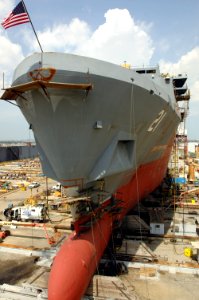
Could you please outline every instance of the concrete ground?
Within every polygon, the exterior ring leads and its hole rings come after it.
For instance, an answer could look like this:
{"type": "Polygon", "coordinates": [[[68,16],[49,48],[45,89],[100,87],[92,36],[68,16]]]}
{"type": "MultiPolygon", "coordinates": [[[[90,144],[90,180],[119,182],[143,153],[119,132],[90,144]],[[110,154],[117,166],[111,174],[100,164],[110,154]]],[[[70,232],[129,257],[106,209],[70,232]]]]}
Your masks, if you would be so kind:
{"type": "MultiPolygon", "coordinates": [[[[40,184],[40,186],[41,187],[32,189],[33,190],[27,188],[25,191],[23,191],[19,189],[5,193],[0,195],[0,217],[3,218],[3,217],[2,213],[3,209],[7,208],[9,204],[13,204],[15,206],[23,203],[25,199],[26,199],[37,194],[43,192],[41,191],[46,191],[46,180],[43,178],[41,178],[37,180],[40,184]]],[[[48,188],[52,187],[55,183],[55,181],[51,179],[48,179],[48,188]]]]}
{"type": "MultiPolygon", "coordinates": [[[[125,240],[120,251],[121,254],[123,249],[128,249],[128,253],[134,254],[137,257],[146,257],[151,258],[150,252],[153,248],[153,255],[158,257],[158,261],[145,263],[137,262],[127,262],[128,267],[128,274],[110,277],[97,275],[94,276],[84,298],[100,300],[105,299],[112,299],[123,300],[127,299],[134,300],[174,300],[198,300],[199,272],[199,267],[197,262],[191,258],[184,256],[183,251],[184,244],[177,241],[175,244],[167,239],[158,242],[155,238],[148,243],[147,241],[131,241],[125,240]],[[96,276],[98,285],[96,289],[96,276]]],[[[34,290],[41,289],[47,293],[47,285],[50,268],[50,265],[42,267],[41,262],[37,261],[37,255],[28,255],[28,249],[25,255],[16,254],[15,249],[11,249],[1,248],[0,255],[0,265],[1,271],[0,280],[0,284],[6,284],[22,288],[31,285],[34,290]]],[[[38,229],[34,229],[38,236],[37,243],[41,243],[42,232],[38,229]]],[[[47,252],[54,248],[48,247],[43,254],[43,259],[48,256],[47,252]]],[[[31,233],[32,229],[27,229],[26,235],[31,233]]],[[[4,299],[5,294],[2,295],[0,291],[0,299],[4,299]]],[[[14,296],[8,299],[21,299],[14,296]]]]}
{"type": "MultiPolygon", "coordinates": [[[[199,277],[198,275],[178,273],[174,274],[163,271],[157,271],[146,264],[141,265],[143,266],[129,268],[128,274],[115,277],[110,277],[95,275],[92,280],[84,298],[85,299],[93,299],[100,300],[105,299],[114,300],[126,300],[124,299],[136,300],[199,300],[198,291],[199,277]]],[[[0,280],[0,284],[8,284],[12,286],[21,287],[21,292],[31,284],[32,289],[47,291],[47,285],[49,273],[49,268],[44,268],[35,263],[36,257],[32,256],[29,257],[12,253],[12,259],[10,254],[1,253],[0,264],[1,269],[0,280]]],[[[20,291],[18,295],[19,298],[16,297],[15,293],[9,293],[9,298],[7,299],[20,299],[20,291]]],[[[5,299],[5,293],[0,293],[0,299],[5,299]]],[[[30,299],[35,299],[32,295],[30,299]]]]}
{"type": "Polygon", "coordinates": [[[38,267],[35,263],[36,257],[32,256],[25,256],[23,255],[5,252],[1,252],[0,255],[0,284],[7,283],[11,284],[15,284],[22,278],[24,278],[30,276],[38,267]]]}
{"type": "MultiPolygon", "coordinates": [[[[118,251],[121,260],[127,255],[132,258],[132,261],[125,262],[128,267],[128,274],[113,277],[97,275],[93,277],[85,295],[84,299],[135,300],[199,300],[199,294],[198,290],[199,282],[199,265],[196,259],[196,251],[192,257],[185,256],[184,250],[191,247],[191,239],[180,238],[180,236],[174,236],[174,238],[165,238],[156,236],[145,239],[125,239],[122,246],[118,251]]],[[[37,289],[43,290],[44,299],[46,299],[48,278],[52,261],[62,242],[66,237],[69,231],[61,229],[57,236],[51,226],[59,224],[70,227],[71,218],[67,213],[61,212],[51,211],[50,216],[51,222],[46,223],[47,233],[43,227],[25,226],[16,225],[9,227],[3,226],[11,231],[11,235],[6,238],[0,245],[0,299],[26,300],[37,298],[37,289]],[[49,243],[48,237],[57,239],[54,245],[49,243]],[[5,285],[7,285],[7,295],[5,292],[5,285]]],[[[41,186],[37,189],[23,191],[19,190],[0,196],[0,212],[11,203],[17,205],[31,196],[41,192],[46,189],[46,183],[44,178],[41,178],[41,186]]],[[[175,216],[175,226],[178,225],[180,231],[180,224],[183,219],[189,227],[188,230],[195,224],[195,220],[199,220],[197,211],[193,211],[183,210],[183,215],[181,209],[175,216]]],[[[166,233],[172,235],[173,233],[171,224],[174,216],[169,214],[164,216],[166,233]]],[[[54,181],[48,180],[48,187],[54,185],[54,181]]],[[[175,235],[183,234],[179,232],[175,235]]],[[[197,235],[194,239],[198,240],[197,235]]],[[[182,230],[186,229],[184,225],[182,230]]],[[[0,218],[4,218],[2,214],[0,218]]]]}
{"type": "Polygon", "coordinates": [[[129,268],[129,275],[124,275],[120,277],[125,286],[131,287],[137,293],[138,299],[143,300],[188,300],[198,300],[199,298],[198,285],[199,287],[199,277],[198,275],[178,273],[176,274],[172,274],[164,271],[154,272],[154,270],[146,271],[146,268],[139,269],[129,268]]]}

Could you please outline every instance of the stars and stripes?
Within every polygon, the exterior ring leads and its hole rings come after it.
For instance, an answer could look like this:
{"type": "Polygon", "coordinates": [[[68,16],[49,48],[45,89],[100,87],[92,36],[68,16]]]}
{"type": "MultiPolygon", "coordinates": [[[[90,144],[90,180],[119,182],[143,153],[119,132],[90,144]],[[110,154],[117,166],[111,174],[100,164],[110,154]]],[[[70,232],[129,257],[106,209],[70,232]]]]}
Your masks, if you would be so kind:
{"type": "Polygon", "coordinates": [[[13,10],[7,18],[5,18],[1,24],[4,28],[5,29],[6,29],[13,26],[19,25],[25,23],[30,22],[30,20],[28,14],[25,9],[22,1],[19,2],[19,3],[13,10]]]}

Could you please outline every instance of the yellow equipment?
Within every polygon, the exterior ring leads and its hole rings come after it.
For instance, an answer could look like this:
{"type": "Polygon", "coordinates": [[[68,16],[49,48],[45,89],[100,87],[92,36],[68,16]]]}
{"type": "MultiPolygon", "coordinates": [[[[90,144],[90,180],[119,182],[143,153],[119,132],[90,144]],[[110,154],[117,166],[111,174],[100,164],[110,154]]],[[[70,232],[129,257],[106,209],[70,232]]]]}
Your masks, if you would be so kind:
{"type": "Polygon", "coordinates": [[[30,197],[26,199],[25,198],[24,205],[28,205],[35,206],[37,204],[38,200],[36,197],[30,197]]]}
{"type": "Polygon", "coordinates": [[[184,255],[188,257],[192,257],[193,253],[193,252],[192,248],[185,248],[184,251],[184,255]]]}

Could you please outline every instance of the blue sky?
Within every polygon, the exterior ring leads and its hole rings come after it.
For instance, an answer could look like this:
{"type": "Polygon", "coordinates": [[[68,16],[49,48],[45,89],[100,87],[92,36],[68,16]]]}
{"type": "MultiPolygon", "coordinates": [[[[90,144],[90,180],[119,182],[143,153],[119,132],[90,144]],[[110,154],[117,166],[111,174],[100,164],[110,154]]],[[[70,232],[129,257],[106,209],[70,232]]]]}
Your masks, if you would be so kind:
{"type": "MultiPolygon", "coordinates": [[[[169,0],[165,1],[157,0],[103,0],[99,1],[91,0],[77,1],[57,0],[24,0],[33,23],[38,35],[44,51],[50,51],[71,52],[85,55],[85,54],[119,64],[126,61],[133,65],[160,65],[162,72],[168,72],[172,74],[187,73],[189,78],[188,83],[191,90],[192,98],[190,104],[189,116],[187,120],[188,139],[199,139],[198,125],[199,113],[199,68],[196,68],[199,64],[199,0],[169,0]]],[[[0,28],[0,71],[5,73],[5,87],[11,84],[13,71],[19,62],[26,56],[39,49],[29,23],[6,29],[0,28]]],[[[18,108],[6,103],[0,102],[0,140],[11,139],[28,139],[30,135],[27,124],[18,108]]],[[[6,17],[19,2],[14,0],[0,0],[0,20],[6,17]]],[[[2,88],[2,74],[0,80],[2,88]]]]}

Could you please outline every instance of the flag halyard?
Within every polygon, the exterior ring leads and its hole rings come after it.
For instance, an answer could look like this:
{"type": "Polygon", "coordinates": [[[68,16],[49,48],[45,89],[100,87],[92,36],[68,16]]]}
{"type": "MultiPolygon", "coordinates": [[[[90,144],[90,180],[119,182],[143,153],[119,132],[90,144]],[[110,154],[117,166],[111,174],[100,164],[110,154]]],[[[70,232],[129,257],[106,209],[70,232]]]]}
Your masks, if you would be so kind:
{"type": "Polygon", "coordinates": [[[13,26],[19,25],[25,23],[30,22],[29,16],[28,15],[26,11],[22,2],[21,0],[16,7],[13,10],[7,18],[5,18],[1,24],[4,28],[5,29],[9,28],[13,26]]]}

